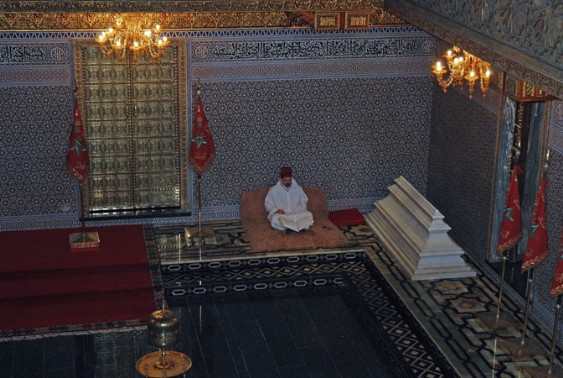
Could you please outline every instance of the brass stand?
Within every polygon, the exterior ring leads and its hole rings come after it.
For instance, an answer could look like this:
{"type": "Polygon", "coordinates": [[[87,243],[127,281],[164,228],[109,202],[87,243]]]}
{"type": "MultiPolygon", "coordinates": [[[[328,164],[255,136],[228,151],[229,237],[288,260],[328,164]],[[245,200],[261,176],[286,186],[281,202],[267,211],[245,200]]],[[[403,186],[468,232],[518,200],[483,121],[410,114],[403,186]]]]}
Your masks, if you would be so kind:
{"type": "Polygon", "coordinates": [[[90,249],[99,248],[100,244],[100,240],[98,232],[80,232],[78,233],[73,233],[69,234],[69,242],[71,250],[75,250],[90,249]]]}
{"type": "Polygon", "coordinates": [[[138,360],[136,364],[136,370],[145,377],[161,378],[164,377],[174,377],[185,373],[192,367],[192,361],[188,356],[180,352],[160,350],[145,355],[138,360]]]}
{"type": "Polygon", "coordinates": [[[543,367],[530,367],[526,366],[521,369],[526,372],[530,377],[535,378],[552,378],[563,377],[563,370],[557,366],[551,369],[547,366],[543,367]]]}
{"type": "Polygon", "coordinates": [[[171,377],[186,373],[192,367],[192,361],[188,356],[180,352],[166,350],[178,341],[179,333],[179,320],[176,313],[167,309],[166,302],[163,300],[162,309],[153,312],[149,317],[147,322],[148,334],[148,340],[150,344],[157,347],[159,351],[146,354],[137,361],[136,366],[136,370],[145,377],[162,378],[171,377]]]}
{"type": "Polygon", "coordinates": [[[79,250],[99,248],[100,244],[100,240],[98,232],[94,231],[86,232],[85,221],[84,207],[83,200],[83,185],[80,181],[80,205],[81,213],[80,218],[82,231],[78,233],[71,233],[69,236],[69,242],[71,250],[75,251],[79,250]]]}
{"type": "Polygon", "coordinates": [[[207,226],[203,227],[199,226],[197,227],[185,227],[185,237],[187,247],[193,246],[210,245],[216,245],[216,239],[213,227],[207,226]]]}
{"type": "Polygon", "coordinates": [[[506,350],[508,354],[510,354],[512,359],[516,361],[521,361],[533,359],[536,356],[540,356],[544,354],[544,349],[538,342],[533,339],[528,340],[524,344],[522,341],[515,338],[505,339],[500,340],[500,342],[506,350]]]}

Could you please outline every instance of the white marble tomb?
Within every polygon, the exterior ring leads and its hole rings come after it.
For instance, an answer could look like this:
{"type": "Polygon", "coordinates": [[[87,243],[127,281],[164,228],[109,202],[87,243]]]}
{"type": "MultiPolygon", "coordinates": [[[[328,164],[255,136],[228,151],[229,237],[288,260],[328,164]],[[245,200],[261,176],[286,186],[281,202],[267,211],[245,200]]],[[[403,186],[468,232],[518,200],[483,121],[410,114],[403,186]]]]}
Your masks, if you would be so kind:
{"type": "Polygon", "coordinates": [[[403,269],[412,280],[422,280],[473,277],[477,274],[462,257],[464,251],[451,238],[447,233],[451,229],[444,221],[444,216],[401,175],[389,188],[390,194],[385,198],[374,203],[374,210],[366,215],[367,222],[381,241],[384,247],[398,262],[403,269]]]}

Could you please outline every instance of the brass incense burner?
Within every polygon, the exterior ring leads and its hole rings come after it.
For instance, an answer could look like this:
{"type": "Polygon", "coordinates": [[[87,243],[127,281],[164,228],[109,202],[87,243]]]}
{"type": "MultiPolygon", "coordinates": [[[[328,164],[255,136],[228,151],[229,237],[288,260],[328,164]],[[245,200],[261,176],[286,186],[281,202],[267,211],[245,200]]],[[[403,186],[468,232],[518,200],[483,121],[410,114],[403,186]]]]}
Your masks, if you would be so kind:
{"type": "Polygon", "coordinates": [[[158,349],[158,351],[147,354],[140,358],[136,364],[136,370],[145,377],[174,377],[185,373],[192,367],[192,361],[188,356],[182,353],[170,350],[178,341],[179,335],[179,321],[176,313],[166,308],[165,302],[162,309],[155,311],[149,315],[147,323],[148,336],[148,340],[150,344],[158,349]]]}

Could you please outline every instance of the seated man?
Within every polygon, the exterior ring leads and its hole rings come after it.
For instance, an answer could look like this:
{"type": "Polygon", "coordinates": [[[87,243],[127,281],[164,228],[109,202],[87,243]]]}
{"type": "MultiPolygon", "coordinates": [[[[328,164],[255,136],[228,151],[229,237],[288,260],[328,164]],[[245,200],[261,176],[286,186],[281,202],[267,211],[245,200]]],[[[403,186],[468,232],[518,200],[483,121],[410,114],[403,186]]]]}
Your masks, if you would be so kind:
{"type": "Polygon", "coordinates": [[[313,214],[307,210],[308,198],[303,190],[292,177],[292,169],[289,167],[282,167],[280,174],[281,178],[269,191],[265,199],[265,207],[268,214],[268,218],[273,228],[283,231],[289,229],[297,232],[303,230],[307,230],[313,223],[313,214]]]}

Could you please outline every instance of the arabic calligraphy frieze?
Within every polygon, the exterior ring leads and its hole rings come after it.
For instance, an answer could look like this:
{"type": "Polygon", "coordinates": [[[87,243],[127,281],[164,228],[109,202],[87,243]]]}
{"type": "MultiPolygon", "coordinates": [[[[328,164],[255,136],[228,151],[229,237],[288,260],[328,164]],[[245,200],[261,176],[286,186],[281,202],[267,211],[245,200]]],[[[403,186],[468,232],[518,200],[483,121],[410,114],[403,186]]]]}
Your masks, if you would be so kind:
{"type": "Polygon", "coordinates": [[[70,53],[68,44],[58,43],[51,43],[49,44],[0,44],[0,65],[8,65],[15,64],[19,65],[26,64],[32,65],[41,64],[62,64],[64,65],[69,64],[70,53]]]}
{"type": "Polygon", "coordinates": [[[372,59],[365,61],[340,60],[336,61],[317,61],[310,64],[302,64],[297,61],[290,62],[283,64],[269,64],[269,62],[253,62],[249,64],[237,64],[223,65],[203,64],[191,66],[191,75],[207,82],[240,82],[249,81],[294,80],[299,78],[308,79],[345,78],[361,76],[366,77],[386,77],[407,75],[412,76],[428,76],[432,74],[427,69],[432,63],[431,58],[426,59],[372,59]]]}
{"type": "Polygon", "coordinates": [[[193,42],[192,47],[192,58],[194,62],[215,61],[242,61],[275,60],[315,59],[394,57],[428,56],[434,54],[433,43],[430,37],[411,38],[397,37],[390,37],[386,38],[365,38],[318,40],[313,39],[305,40],[257,41],[227,41],[193,42]]]}

